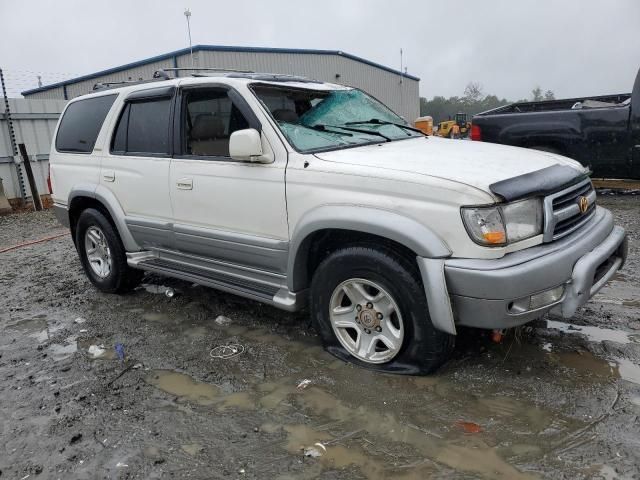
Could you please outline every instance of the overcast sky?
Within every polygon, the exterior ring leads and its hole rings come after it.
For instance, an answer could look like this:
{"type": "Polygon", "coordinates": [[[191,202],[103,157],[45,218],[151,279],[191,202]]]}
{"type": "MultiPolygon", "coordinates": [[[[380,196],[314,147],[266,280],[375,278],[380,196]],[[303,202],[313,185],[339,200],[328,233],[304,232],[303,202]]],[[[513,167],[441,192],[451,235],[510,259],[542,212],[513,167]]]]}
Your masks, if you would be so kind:
{"type": "Polygon", "coordinates": [[[0,0],[1,35],[0,46],[0,67],[4,69],[12,93],[36,86],[36,74],[42,74],[45,84],[138,60],[188,46],[184,7],[190,7],[193,44],[206,44],[341,50],[398,69],[402,47],[408,72],[421,78],[420,90],[422,97],[462,95],[468,81],[481,82],[484,92],[512,99],[528,97],[534,85],[553,90],[560,97],[629,92],[640,64],[640,0],[458,0],[454,1],[400,0],[285,1],[143,0],[76,1],[72,0],[0,0]]]}

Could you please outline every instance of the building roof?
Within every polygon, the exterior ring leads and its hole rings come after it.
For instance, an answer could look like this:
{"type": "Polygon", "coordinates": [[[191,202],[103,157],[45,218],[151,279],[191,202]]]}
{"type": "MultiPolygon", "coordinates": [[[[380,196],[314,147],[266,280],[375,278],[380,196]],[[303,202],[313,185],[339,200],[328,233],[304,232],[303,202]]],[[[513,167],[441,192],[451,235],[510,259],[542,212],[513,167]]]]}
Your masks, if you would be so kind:
{"type": "MultiPolygon", "coordinates": [[[[412,80],[419,81],[418,77],[411,75],[365,59],[342,51],[336,50],[297,49],[285,48],[253,47],[209,45],[196,45],[192,47],[193,52],[202,51],[234,52],[270,53],[293,54],[302,54],[335,55],[340,56],[396,74],[412,80]]],[[[63,81],[29,90],[23,91],[21,95],[28,95],[76,83],[82,81],[93,79],[106,75],[123,71],[133,68],[183,55],[190,54],[189,47],[178,50],[134,62],[63,81]]]]}

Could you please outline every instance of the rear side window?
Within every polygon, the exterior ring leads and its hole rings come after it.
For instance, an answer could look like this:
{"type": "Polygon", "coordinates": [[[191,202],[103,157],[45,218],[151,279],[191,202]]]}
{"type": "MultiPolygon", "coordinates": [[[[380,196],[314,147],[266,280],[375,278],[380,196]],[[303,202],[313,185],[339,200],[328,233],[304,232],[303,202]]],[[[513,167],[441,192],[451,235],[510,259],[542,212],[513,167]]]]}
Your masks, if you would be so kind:
{"type": "Polygon", "coordinates": [[[69,105],[64,114],[59,126],[56,138],[55,145],[56,150],[60,152],[85,153],[92,153],[96,140],[108,112],[114,102],[117,95],[107,95],[104,96],[77,101],[69,105]]]}
{"type": "Polygon", "coordinates": [[[152,100],[132,102],[127,103],[123,110],[113,137],[111,152],[116,153],[138,155],[169,155],[169,126],[171,99],[164,98],[152,100]]]}

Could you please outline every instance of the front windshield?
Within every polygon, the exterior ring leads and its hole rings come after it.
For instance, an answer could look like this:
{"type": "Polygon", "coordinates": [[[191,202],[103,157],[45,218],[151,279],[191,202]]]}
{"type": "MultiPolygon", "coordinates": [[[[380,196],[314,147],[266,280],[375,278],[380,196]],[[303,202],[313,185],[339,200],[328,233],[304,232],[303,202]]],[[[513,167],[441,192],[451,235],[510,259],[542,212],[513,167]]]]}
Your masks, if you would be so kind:
{"type": "Polygon", "coordinates": [[[251,88],[276,121],[283,134],[296,150],[303,153],[341,148],[348,146],[385,142],[419,136],[423,134],[408,126],[404,120],[381,103],[363,92],[355,89],[327,90],[318,90],[259,85],[251,88]]]}

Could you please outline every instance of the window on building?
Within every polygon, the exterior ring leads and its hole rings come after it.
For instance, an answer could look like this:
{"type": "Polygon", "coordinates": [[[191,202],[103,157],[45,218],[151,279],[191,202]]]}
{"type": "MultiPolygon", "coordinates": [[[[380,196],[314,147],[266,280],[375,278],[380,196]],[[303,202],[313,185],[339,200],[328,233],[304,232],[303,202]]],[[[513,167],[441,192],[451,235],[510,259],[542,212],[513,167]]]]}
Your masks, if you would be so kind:
{"type": "Polygon", "coordinates": [[[106,95],[77,101],[70,104],[66,110],[60,123],[57,134],[55,144],[56,150],[60,152],[83,153],[90,153],[93,151],[97,138],[107,114],[114,102],[117,95],[106,95]]]}
{"type": "Polygon", "coordinates": [[[229,141],[231,134],[235,131],[249,128],[249,124],[238,108],[233,103],[224,89],[207,89],[205,90],[189,91],[185,92],[183,120],[183,148],[185,154],[199,156],[216,156],[229,157],[229,141]]]}
{"type": "Polygon", "coordinates": [[[131,102],[127,103],[121,114],[112,142],[112,152],[117,153],[139,154],[143,156],[147,154],[158,155],[169,155],[170,98],[131,102]]]}

